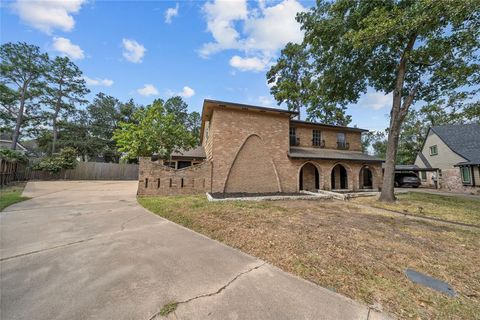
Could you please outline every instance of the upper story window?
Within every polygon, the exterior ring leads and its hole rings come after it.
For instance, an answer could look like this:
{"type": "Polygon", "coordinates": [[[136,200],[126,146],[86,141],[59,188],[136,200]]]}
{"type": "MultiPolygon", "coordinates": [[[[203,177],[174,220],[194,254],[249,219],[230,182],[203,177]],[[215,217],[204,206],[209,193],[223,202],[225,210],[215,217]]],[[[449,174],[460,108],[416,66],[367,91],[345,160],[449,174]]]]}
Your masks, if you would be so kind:
{"type": "Polygon", "coordinates": [[[315,146],[320,147],[324,147],[324,144],[321,138],[321,130],[315,129],[313,129],[312,134],[312,145],[315,146]]]}
{"type": "Polygon", "coordinates": [[[299,144],[299,139],[297,137],[296,132],[296,128],[294,127],[290,127],[289,131],[290,145],[291,145],[295,146],[299,144]]]}
{"type": "Polygon", "coordinates": [[[340,149],[345,149],[343,150],[349,149],[349,144],[350,143],[346,142],[346,136],[344,132],[341,132],[337,133],[337,148],[340,149]]]}
{"type": "Polygon", "coordinates": [[[430,147],[430,155],[433,156],[438,155],[438,150],[437,145],[434,145],[430,147]]]}

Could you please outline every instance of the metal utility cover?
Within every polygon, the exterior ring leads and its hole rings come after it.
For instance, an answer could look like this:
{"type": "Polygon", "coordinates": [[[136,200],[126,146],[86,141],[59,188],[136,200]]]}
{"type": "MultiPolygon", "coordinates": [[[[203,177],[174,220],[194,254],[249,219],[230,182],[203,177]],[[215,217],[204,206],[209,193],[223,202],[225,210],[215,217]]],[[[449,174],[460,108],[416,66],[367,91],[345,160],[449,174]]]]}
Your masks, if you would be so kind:
{"type": "Polygon", "coordinates": [[[455,290],[447,283],[411,269],[407,268],[405,271],[406,276],[413,282],[430,288],[435,290],[446,294],[452,297],[456,296],[455,290]]]}

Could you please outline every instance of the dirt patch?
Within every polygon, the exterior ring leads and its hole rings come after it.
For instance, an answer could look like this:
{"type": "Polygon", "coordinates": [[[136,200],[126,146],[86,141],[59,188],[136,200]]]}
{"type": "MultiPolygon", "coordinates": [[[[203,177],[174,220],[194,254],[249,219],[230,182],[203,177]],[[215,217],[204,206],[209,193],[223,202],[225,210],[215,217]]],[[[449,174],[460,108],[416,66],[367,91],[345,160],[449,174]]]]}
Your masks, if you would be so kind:
{"type": "Polygon", "coordinates": [[[160,215],[269,262],[287,271],[357,300],[393,314],[402,319],[478,319],[480,314],[480,257],[478,250],[480,243],[480,231],[432,222],[415,220],[389,214],[377,209],[359,208],[354,204],[337,201],[314,202],[305,200],[266,202],[209,202],[203,197],[138,198],[141,204],[160,215]],[[409,267],[450,283],[459,294],[456,299],[412,283],[406,278],[404,272],[409,267]]]}

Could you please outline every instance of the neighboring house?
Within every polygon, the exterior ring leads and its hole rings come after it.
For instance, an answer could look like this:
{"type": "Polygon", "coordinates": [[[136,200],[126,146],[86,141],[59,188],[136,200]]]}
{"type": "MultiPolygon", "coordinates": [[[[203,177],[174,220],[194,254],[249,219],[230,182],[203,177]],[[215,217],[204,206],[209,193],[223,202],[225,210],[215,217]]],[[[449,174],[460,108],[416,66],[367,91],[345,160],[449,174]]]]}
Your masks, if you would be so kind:
{"type": "Polygon", "coordinates": [[[415,163],[419,168],[438,168],[440,171],[438,177],[432,177],[432,179],[438,179],[439,186],[445,190],[470,192],[480,190],[480,124],[463,124],[461,125],[452,125],[434,126],[429,128],[421,150],[417,155],[415,163]]]}
{"type": "Polygon", "coordinates": [[[349,190],[370,189],[378,189],[381,183],[382,173],[381,165],[382,160],[361,152],[361,133],[368,131],[359,128],[338,126],[295,120],[298,112],[205,99],[202,113],[201,146],[192,150],[173,154],[171,160],[152,161],[149,157],[140,159],[139,194],[184,194],[205,192],[220,193],[290,193],[302,190],[335,189],[349,190]]]}
{"type": "MultiPolygon", "coordinates": [[[[6,139],[0,139],[0,148],[7,149],[12,149],[11,144],[12,146],[12,140],[6,139]]],[[[25,154],[28,152],[27,148],[24,146],[19,142],[18,141],[16,151],[21,152],[19,153],[25,154]]]]}

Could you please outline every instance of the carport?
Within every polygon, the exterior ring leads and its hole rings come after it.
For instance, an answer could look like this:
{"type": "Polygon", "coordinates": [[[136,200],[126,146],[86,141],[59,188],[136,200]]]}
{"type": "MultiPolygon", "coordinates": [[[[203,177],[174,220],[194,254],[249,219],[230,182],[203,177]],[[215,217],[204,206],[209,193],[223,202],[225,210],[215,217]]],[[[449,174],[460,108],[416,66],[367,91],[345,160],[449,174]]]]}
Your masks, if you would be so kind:
{"type": "Polygon", "coordinates": [[[421,182],[421,187],[439,189],[441,177],[441,170],[437,168],[421,168],[416,165],[395,165],[395,173],[405,173],[414,172],[420,178],[421,182]]]}

